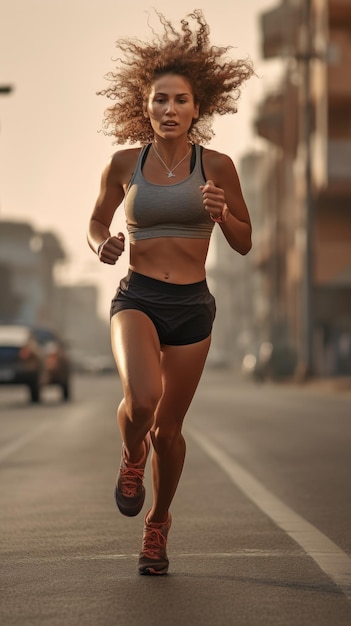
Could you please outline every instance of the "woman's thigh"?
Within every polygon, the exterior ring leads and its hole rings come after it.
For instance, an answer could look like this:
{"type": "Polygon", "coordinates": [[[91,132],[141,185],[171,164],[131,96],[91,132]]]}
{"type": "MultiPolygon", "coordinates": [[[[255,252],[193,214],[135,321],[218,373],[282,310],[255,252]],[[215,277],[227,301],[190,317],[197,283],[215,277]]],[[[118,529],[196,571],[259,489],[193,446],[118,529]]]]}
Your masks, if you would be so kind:
{"type": "Polygon", "coordinates": [[[111,337],[112,349],[123,387],[126,400],[153,402],[157,404],[162,392],[161,370],[160,363],[160,345],[157,333],[153,323],[143,312],[132,310],[123,310],[113,316],[111,320],[111,337]]]}

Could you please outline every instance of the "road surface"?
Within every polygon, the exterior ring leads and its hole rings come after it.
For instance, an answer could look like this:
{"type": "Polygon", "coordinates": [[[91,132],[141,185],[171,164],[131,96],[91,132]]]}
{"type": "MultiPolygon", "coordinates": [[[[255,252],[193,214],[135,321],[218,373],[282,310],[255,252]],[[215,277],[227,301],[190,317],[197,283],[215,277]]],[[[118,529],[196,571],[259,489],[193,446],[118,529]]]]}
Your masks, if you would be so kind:
{"type": "Polygon", "coordinates": [[[227,370],[206,370],[185,424],[187,455],[183,476],[172,508],[173,524],[169,537],[170,572],[166,577],[142,577],[137,575],[137,559],[141,543],[143,517],[150,502],[150,465],[146,471],[146,502],[141,516],[129,519],[117,513],[112,492],[119,463],[120,440],[114,415],[122,392],[116,375],[75,377],[73,402],[64,404],[55,389],[47,389],[41,406],[30,406],[22,389],[0,389],[0,422],[1,507],[0,512],[1,572],[0,621],[1,626],[145,626],[351,626],[351,393],[287,385],[256,385],[245,382],[227,370]]]}

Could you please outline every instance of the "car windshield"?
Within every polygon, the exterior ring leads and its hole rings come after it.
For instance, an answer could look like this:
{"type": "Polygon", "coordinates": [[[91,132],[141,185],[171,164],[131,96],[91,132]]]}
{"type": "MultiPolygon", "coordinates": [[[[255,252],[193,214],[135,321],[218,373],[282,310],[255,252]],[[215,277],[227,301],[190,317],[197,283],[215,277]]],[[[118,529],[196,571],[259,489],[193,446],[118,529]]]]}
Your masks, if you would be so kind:
{"type": "Polygon", "coordinates": [[[39,343],[44,344],[56,340],[55,334],[50,329],[40,328],[35,328],[34,327],[33,332],[39,343]]]}
{"type": "Polygon", "coordinates": [[[20,347],[2,346],[0,346],[0,361],[7,361],[16,358],[18,353],[19,353],[20,347]]]}

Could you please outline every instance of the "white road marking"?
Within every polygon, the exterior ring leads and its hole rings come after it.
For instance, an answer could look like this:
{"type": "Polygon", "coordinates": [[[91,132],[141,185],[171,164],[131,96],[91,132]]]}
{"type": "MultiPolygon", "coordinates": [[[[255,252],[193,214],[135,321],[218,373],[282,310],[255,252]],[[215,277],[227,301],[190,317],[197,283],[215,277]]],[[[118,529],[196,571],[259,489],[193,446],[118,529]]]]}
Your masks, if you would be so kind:
{"type": "Polygon", "coordinates": [[[61,416],[63,412],[59,412],[60,418],[59,420],[51,419],[40,424],[26,433],[7,444],[0,447],[0,462],[6,459],[26,446],[39,437],[48,430],[63,426],[67,429],[81,428],[80,422],[82,418],[85,420],[90,417],[96,417],[96,410],[91,406],[87,407],[83,405],[76,406],[70,406],[68,418],[64,423],[61,416]]]}
{"type": "Polygon", "coordinates": [[[18,451],[32,441],[38,437],[44,432],[50,428],[52,428],[52,422],[47,422],[41,424],[41,425],[20,437],[12,442],[4,446],[0,450],[0,462],[4,460],[10,456],[18,451]]]}
{"type": "MultiPolygon", "coordinates": [[[[286,559],[287,557],[292,558],[292,557],[305,558],[305,552],[301,551],[299,552],[276,550],[259,550],[246,549],[228,552],[203,552],[189,553],[191,552],[182,553],[172,552],[172,558],[192,558],[190,559],[198,558],[202,559],[217,558],[245,558],[249,557],[258,558],[282,558],[286,559]]],[[[121,560],[128,559],[132,557],[138,557],[139,553],[132,554],[128,553],[120,554],[101,554],[88,556],[86,555],[73,556],[72,559],[85,560],[121,560]]]]}
{"type": "Polygon", "coordinates": [[[349,600],[351,600],[351,558],[332,541],[312,524],[307,521],[274,495],[245,469],[212,441],[204,435],[188,426],[186,430],[192,439],[206,452],[240,489],[262,511],[278,526],[300,545],[303,549],[338,586],[349,600]]]}

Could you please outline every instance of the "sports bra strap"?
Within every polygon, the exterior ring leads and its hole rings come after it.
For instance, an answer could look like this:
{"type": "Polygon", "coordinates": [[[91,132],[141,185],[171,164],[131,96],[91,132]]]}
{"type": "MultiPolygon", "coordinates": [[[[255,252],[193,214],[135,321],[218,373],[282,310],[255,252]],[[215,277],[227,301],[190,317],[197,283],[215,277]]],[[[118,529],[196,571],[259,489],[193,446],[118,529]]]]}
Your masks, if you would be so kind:
{"type": "MultiPolygon", "coordinates": [[[[192,151],[190,163],[190,174],[193,171],[196,163],[196,151],[195,144],[193,144],[192,147],[192,151]]],[[[152,143],[149,143],[145,148],[141,161],[141,170],[142,170],[145,164],[147,156],[152,145],[152,143]]],[[[203,150],[203,146],[200,146],[201,171],[205,180],[206,180],[206,177],[204,171],[202,158],[203,150]]]]}

